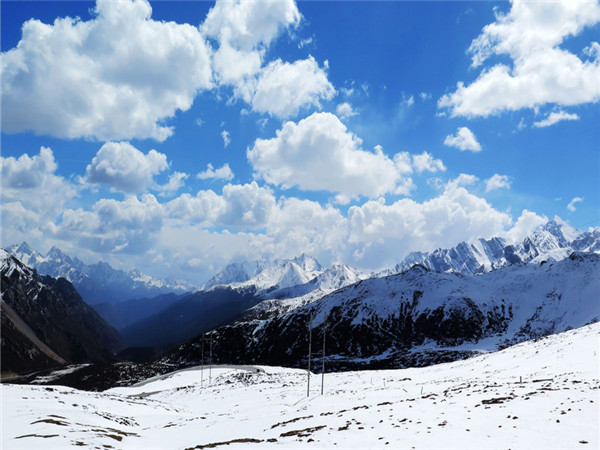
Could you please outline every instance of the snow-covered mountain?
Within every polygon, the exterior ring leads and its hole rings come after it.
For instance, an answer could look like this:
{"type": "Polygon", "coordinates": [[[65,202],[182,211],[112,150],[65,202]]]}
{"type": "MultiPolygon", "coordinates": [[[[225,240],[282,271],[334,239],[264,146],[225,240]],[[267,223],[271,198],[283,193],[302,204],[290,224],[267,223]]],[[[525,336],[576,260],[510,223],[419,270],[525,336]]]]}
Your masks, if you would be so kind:
{"type": "MultiPolygon", "coordinates": [[[[218,329],[215,335],[218,360],[223,362],[254,363],[296,366],[305,364],[307,343],[307,326],[312,315],[313,340],[320,341],[323,331],[323,318],[327,317],[327,351],[335,356],[338,368],[379,367],[398,367],[430,364],[470,356],[474,348],[497,349],[513,343],[582,326],[600,320],[600,255],[593,253],[574,253],[568,258],[560,261],[513,265],[479,275],[434,272],[422,266],[414,266],[401,274],[365,280],[341,289],[305,305],[266,319],[241,322],[218,329]]],[[[187,358],[191,365],[198,355],[196,344],[192,340],[171,357],[176,361],[187,358]]]]}
{"type": "Polygon", "coordinates": [[[249,261],[231,264],[211,278],[204,286],[204,291],[219,285],[227,285],[233,288],[246,287],[254,287],[258,291],[285,288],[306,283],[322,272],[323,268],[317,260],[307,255],[303,254],[293,259],[284,259],[249,261]]]}
{"type": "Polygon", "coordinates": [[[47,254],[43,255],[30,247],[27,243],[23,242],[19,245],[8,246],[7,251],[25,264],[35,269],[38,273],[56,278],[63,277],[74,285],[88,304],[113,303],[135,298],[152,297],[167,293],[183,293],[194,289],[189,283],[165,281],[153,278],[136,270],[127,272],[113,268],[107,263],[103,262],[87,265],[77,258],[72,258],[56,247],[52,247],[47,254]]]}
{"type": "Polygon", "coordinates": [[[430,253],[418,252],[411,253],[401,262],[393,268],[383,271],[378,275],[383,276],[402,272],[416,264],[441,272],[451,271],[466,274],[479,274],[512,264],[528,262],[557,261],[568,257],[573,251],[592,252],[600,252],[600,228],[585,232],[579,231],[557,217],[540,227],[522,241],[515,243],[509,243],[503,238],[495,237],[488,240],[480,239],[472,243],[462,242],[455,247],[448,249],[438,249],[430,253]]]}
{"type": "MultiPolygon", "coordinates": [[[[79,446],[99,448],[301,448],[456,448],[471,449],[504,448],[553,449],[597,448],[600,444],[598,401],[600,354],[598,347],[600,324],[596,324],[462,361],[424,368],[333,373],[311,377],[310,394],[307,398],[307,371],[277,367],[198,367],[144,380],[135,386],[114,388],[106,392],[87,392],[65,387],[2,385],[3,419],[2,448],[69,448],[79,446]]],[[[86,368],[73,367],[35,381],[46,384],[58,384],[55,379],[84,372],[86,368]]]]}
{"type": "Polygon", "coordinates": [[[57,279],[47,276],[41,276],[4,250],[0,248],[0,289],[2,305],[2,372],[25,373],[71,362],[108,362],[115,353],[123,347],[123,342],[118,332],[111,327],[88,305],[84,302],[71,283],[63,278],[57,279]]]}

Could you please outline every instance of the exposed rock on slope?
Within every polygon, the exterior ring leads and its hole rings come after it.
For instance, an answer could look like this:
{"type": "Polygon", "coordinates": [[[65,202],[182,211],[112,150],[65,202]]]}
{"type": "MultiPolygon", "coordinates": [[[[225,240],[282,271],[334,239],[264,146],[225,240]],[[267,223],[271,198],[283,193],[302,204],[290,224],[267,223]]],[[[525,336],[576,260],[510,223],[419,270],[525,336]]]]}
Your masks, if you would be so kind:
{"type": "Polygon", "coordinates": [[[117,331],[111,327],[89,306],[83,301],[71,283],[63,278],[40,277],[34,270],[26,266],[5,251],[0,249],[0,263],[2,310],[2,371],[25,372],[67,362],[105,362],[111,360],[113,354],[123,347],[123,342],[117,331]]]}
{"type": "MultiPolygon", "coordinates": [[[[222,362],[254,363],[293,366],[304,366],[306,358],[309,320],[313,316],[313,350],[318,358],[323,331],[323,317],[327,317],[327,351],[330,366],[335,365],[338,369],[365,367],[397,367],[423,365],[469,356],[477,349],[497,349],[513,343],[575,328],[600,320],[600,254],[573,253],[568,259],[553,263],[515,265],[478,276],[433,272],[421,266],[416,266],[401,274],[363,281],[339,290],[314,302],[273,318],[239,323],[218,329],[215,333],[214,358],[222,362]]],[[[168,358],[169,362],[191,364],[198,361],[200,341],[193,341],[181,347],[168,358]]]]}

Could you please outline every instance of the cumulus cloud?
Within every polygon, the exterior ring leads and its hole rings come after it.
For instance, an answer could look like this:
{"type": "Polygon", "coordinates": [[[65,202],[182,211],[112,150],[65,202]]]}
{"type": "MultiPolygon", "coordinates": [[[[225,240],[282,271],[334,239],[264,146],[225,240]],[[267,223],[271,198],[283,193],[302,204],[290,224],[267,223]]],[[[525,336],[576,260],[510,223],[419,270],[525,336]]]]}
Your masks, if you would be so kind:
{"type": "Polygon", "coordinates": [[[235,98],[241,98],[251,106],[254,111],[281,118],[287,118],[297,115],[301,109],[308,107],[320,107],[320,100],[330,100],[336,92],[327,78],[326,68],[321,68],[313,57],[289,63],[278,59],[263,66],[266,52],[271,43],[285,30],[293,29],[299,25],[302,17],[294,0],[255,2],[234,0],[236,1],[220,1],[210,10],[204,23],[201,28],[204,33],[219,44],[213,58],[216,77],[219,83],[233,86],[235,98]]]}
{"type": "Polygon", "coordinates": [[[243,185],[235,185],[229,184],[223,187],[222,195],[218,195],[213,190],[200,191],[193,197],[188,194],[184,194],[168,203],[165,207],[167,216],[181,221],[199,224],[205,227],[222,226],[232,227],[236,229],[255,229],[264,227],[273,213],[276,205],[275,197],[270,189],[258,186],[256,182],[243,185]]]}
{"type": "Polygon", "coordinates": [[[167,183],[163,185],[159,185],[154,188],[161,193],[158,195],[163,196],[169,196],[174,194],[180,189],[184,186],[185,180],[190,177],[188,174],[180,172],[175,172],[171,174],[167,183]]]}
{"type": "Polygon", "coordinates": [[[22,37],[18,46],[2,54],[2,132],[14,133],[31,130],[37,134],[46,134],[61,138],[92,138],[100,140],[122,140],[134,138],[152,138],[162,141],[172,134],[173,128],[164,125],[164,120],[175,115],[177,110],[186,111],[191,107],[194,98],[199,90],[211,88],[213,84],[209,50],[198,28],[185,24],[151,20],[152,9],[146,0],[120,1],[98,0],[91,20],[84,21],[67,17],[56,19],[52,25],[32,19],[23,24],[22,37]]]}
{"type": "Polygon", "coordinates": [[[381,264],[389,266],[399,261],[398,254],[404,254],[408,251],[427,250],[455,245],[460,241],[473,239],[473,237],[490,237],[502,233],[512,222],[508,214],[497,211],[483,199],[468,192],[465,188],[449,184],[440,196],[421,203],[416,202],[411,199],[401,199],[389,205],[382,199],[369,201],[360,206],[352,206],[348,212],[350,230],[349,243],[356,245],[355,258],[368,266],[381,264]]]}
{"type": "Polygon", "coordinates": [[[435,159],[431,154],[427,152],[423,152],[421,155],[412,155],[413,165],[414,169],[419,173],[426,171],[434,173],[440,171],[445,171],[446,167],[440,159],[435,159]]]}
{"type": "Polygon", "coordinates": [[[233,179],[234,175],[228,163],[226,163],[220,168],[215,169],[211,163],[208,163],[206,170],[197,174],[197,178],[204,180],[208,179],[225,180],[229,180],[233,179]]]}
{"type": "Polygon", "coordinates": [[[238,228],[260,228],[266,225],[274,211],[276,202],[273,193],[270,189],[258,186],[256,181],[245,185],[233,185],[229,184],[224,186],[222,196],[225,202],[225,208],[219,216],[217,220],[223,225],[238,228]]]}
{"type": "Polygon", "coordinates": [[[286,122],[273,139],[257,139],[253,147],[248,149],[247,156],[254,169],[256,177],[286,189],[296,186],[303,190],[314,191],[324,190],[338,193],[337,201],[344,202],[360,196],[375,197],[394,192],[401,181],[401,174],[393,161],[378,148],[374,153],[361,149],[362,140],[347,130],[345,125],[334,115],[329,113],[315,113],[297,123],[286,122]]]}
{"type": "Polygon", "coordinates": [[[209,12],[201,28],[206,35],[240,50],[250,51],[268,46],[283,30],[289,27],[295,27],[300,23],[301,17],[294,0],[281,0],[257,2],[238,0],[232,1],[217,1],[214,7],[209,12]]]}
{"type": "Polygon", "coordinates": [[[488,68],[484,68],[477,79],[469,85],[459,82],[456,91],[441,98],[437,107],[449,109],[452,116],[486,116],[503,112],[535,107],[550,103],[566,106],[598,101],[600,97],[600,54],[595,50],[597,43],[593,43],[583,51],[589,59],[582,60],[575,54],[559,47],[565,39],[580,34],[584,28],[597,24],[600,20],[600,5],[596,2],[575,2],[567,0],[552,2],[536,2],[513,0],[509,13],[497,15],[495,22],[484,27],[482,32],[471,44],[469,51],[472,55],[472,67],[479,67],[493,55],[508,55],[512,61],[512,67],[500,63],[488,68]]]}
{"type": "Polygon", "coordinates": [[[576,197],[572,199],[567,206],[567,209],[571,212],[575,212],[576,210],[576,206],[574,205],[578,202],[581,202],[585,199],[581,197],[576,197]]]}
{"type": "MultiPolygon", "coordinates": [[[[39,154],[30,156],[26,153],[17,158],[11,157],[0,157],[1,189],[2,204],[16,202],[10,208],[14,212],[22,208],[30,210],[40,220],[52,220],[58,215],[65,204],[77,195],[77,189],[68,181],[56,174],[58,167],[52,149],[41,146],[39,154]]],[[[7,227],[3,225],[3,232],[7,231],[7,227]]]]}
{"type": "Polygon", "coordinates": [[[463,151],[467,151],[478,152],[481,150],[481,146],[474,135],[469,128],[465,127],[460,127],[455,135],[449,135],[444,139],[444,144],[448,146],[457,148],[463,151]]]}
{"type": "Polygon", "coordinates": [[[345,102],[338,104],[336,108],[336,113],[340,118],[344,119],[355,116],[358,114],[352,107],[350,103],[346,102],[345,102]]]}
{"type": "Polygon", "coordinates": [[[548,218],[545,216],[541,216],[524,208],[520,216],[511,228],[505,233],[503,235],[508,241],[514,243],[522,241],[524,238],[540,226],[548,222],[548,218]]]}
{"type": "Polygon", "coordinates": [[[504,188],[509,189],[511,185],[511,181],[507,175],[494,174],[494,175],[485,181],[486,189],[485,187],[485,192],[489,192],[493,190],[504,188]]]}
{"type": "Polygon", "coordinates": [[[94,184],[104,184],[109,186],[113,189],[128,194],[144,192],[154,183],[153,177],[164,170],[168,168],[166,155],[151,149],[146,155],[127,142],[107,142],[102,146],[86,169],[85,181],[94,184]]]}
{"type": "Polygon", "coordinates": [[[328,80],[325,70],[319,66],[312,56],[307,59],[296,61],[292,63],[283,62],[279,59],[272,62],[262,69],[250,90],[251,100],[247,99],[251,104],[254,111],[265,113],[281,118],[286,118],[297,115],[302,108],[313,106],[319,108],[321,99],[329,100],[334,96],[335,90],[328,80]]]}
{"type": "Polygon", "coordinates": [[[95,252],[123,253],[139,255],[146,252],[154,245],[157,235],[163,225],[163,207],[152,194],[143,194],[139,200],[136,196],[130,196],[122,201],[111,199],[102,199],[94,204],[91,211],[80,209],[68,209],[64,211],[62,221],[55,232],[56,236],[71,242],[76,241],[81,247],[90,249],[95,252]]]}
{"type": "Polygon", "coordinates": [[[534,127],[548,127],[553,125],[561,121],[568,120],[568,121],[579,120],[579,116],[573,113],[569,113],[562,111],[554,111],[549,114],[545,119],[538,121],[533,124],[534,127]]]}
{"type": "Polygon", "coordinates": [[[471,174],[467,174],[461,173],[459,176],[447,182],[445,188],[448,189],[455,189],[462,186],[463,187],[470,186],[474,184],[479,181],[479,178],[471,174]]]}

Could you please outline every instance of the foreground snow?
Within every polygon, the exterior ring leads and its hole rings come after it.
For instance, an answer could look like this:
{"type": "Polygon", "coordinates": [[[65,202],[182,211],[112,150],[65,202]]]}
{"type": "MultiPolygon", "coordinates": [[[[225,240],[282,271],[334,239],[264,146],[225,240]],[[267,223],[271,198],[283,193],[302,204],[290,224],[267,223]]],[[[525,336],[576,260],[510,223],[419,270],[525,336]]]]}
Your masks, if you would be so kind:
{"type": "Polygon", "coordinates": [[[234,441],[222,448],[256,447],[367,448],[597,448],[600,444],[598,435],[600,391],[599,323],[582,328],[463,361],[415,369],[339,373],[325,375],[325,395],[320,395],[321,375],[311,376],[311,397],[306,398],[306,371],[271,367],[249,368],[212,368],[208,387],[209,369],[184,370],[130,388],[118,388],[102,393],[83,392],[63,387],[2,385],[2,448],[59,448],[82,445],[128,448],[193,448],[234,441]]]}

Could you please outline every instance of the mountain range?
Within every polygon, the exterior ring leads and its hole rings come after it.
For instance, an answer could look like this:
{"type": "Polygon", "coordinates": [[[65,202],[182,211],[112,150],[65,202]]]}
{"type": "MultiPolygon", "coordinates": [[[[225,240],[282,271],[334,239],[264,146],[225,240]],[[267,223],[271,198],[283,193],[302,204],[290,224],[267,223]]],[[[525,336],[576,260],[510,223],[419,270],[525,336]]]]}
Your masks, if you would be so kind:
{"type": "Polygon", "coordinates": [[[600,228],[582,232],[574,228],[556,216],[544,225],[540,226],[523,240],[515,243],[507,242],[505,238],[495,237],[488,239],[479,239],[472,243],[462,242],[450,249],[438,249],[430,253],[418,252],[409,253],[404,260],[391,269],[380,272],[378,275],[389,275],[402,272],[416,264],[421,265],[435,271],[444,272],[451,271],[466,274],[479,274],[503,267],[511,264],[548,261],[557,261],[568,257],[573,251],[590,252],[600,252],[600,228]]]}
{"type": "Polygon", "coordinates": [[[84,302],[71,283],[63,278],[56,279],[48,276],[40,276],[31,268],[23,264],[4,250],[0,249],[0,255],[2,338],[2,372],[22,373],[71,363],[94,362],[106,363],[112,360],[115,354],[125,345],[118,332],[107,323],[88,305],[84,302]]]}
{"type": "MultiPolygon", "coordinates": [[[[320,360],[323,335],[326,331],[328,367],[340,370],[367,368],[385,368],[419,366],[465,358],[483,350],[492,351],[523,341],[576,328],[600,320],[600,254],[573,252],[570,257],[560,261],[513,265],[479,275],[435,272],[417,264],[401,274],[365,280],[338,290],[315,301],[282,314],[263,319],[242,321],[219,328],[213,332],[214,346],[213,359],[223,363],[279,365],[290,367],[306,367],[309,328],[313,338],[313,359],[320,360]]],[[[196,339],[177,349],[165,359],[166,363],[195,365],[200,361],[201,339],[196,339]]]]}
{"type": "Polygon", "coordinates": [[[56,247],[52,247],[45,256],[33,249],[25,242],[18,245],[9,246],[6,250],[26,265],[36,270],[39,274],[46,275],[56,278],[65,278],[73,284],[86,302],[91,305],[106,303],[116,303],[126,300],[152,297],[168,293],[180,294],[195,289],[190,283],[158,280],[136,270],[127,272],[111,267],[106,261],[88,265],[75,257],[71,257],[56,247]]]}
{"type": "Polygon", "coordinates": [[[129,346],[163,348],[180,345],[181,353],[172,353],[161,363],[163,367],[184,366],[197,362],[198,341],[185,342],[213,329],[220,346],[215,358],[223,362],[260,362],[265,364],[304,365],[306,328],[312,314],[315,338],[320,339],[324,312],[331,337],[330,351],[336,355],[334,366],[340,369],[358,367],[396,367],[404,365],[422,365],[471,355],[473,345],[497,348],[528,338],[556,332],[598,320],[598,312],[589,299],[600,294],[593,280],[599,278],[600,228],[580,232],[556,217],[519,242],[511,243],[499,237],[460,244],[450,249],[439,249],[429,253],[411,253],[394,268],[371,274],[343,264],[325,267],[312,257],[305,255],[290,259],[237,262],[229,265],[194,292],[164,293],[154,297],[123,300],[124,293],[163,292],[182,284],[173,285],[113,269],[106,263],[87,265],[54,248],[44,257],[25,244],[11,247],[10,251],[41,271],[65,277],[93,298],[118,293],[122,300],[92,304],[120,332],[129,346]],[[589,284],[590,290],[579,300],[573,299],[589,284]],[[583,315],[566,320],[572,310],[583,315]]]}

